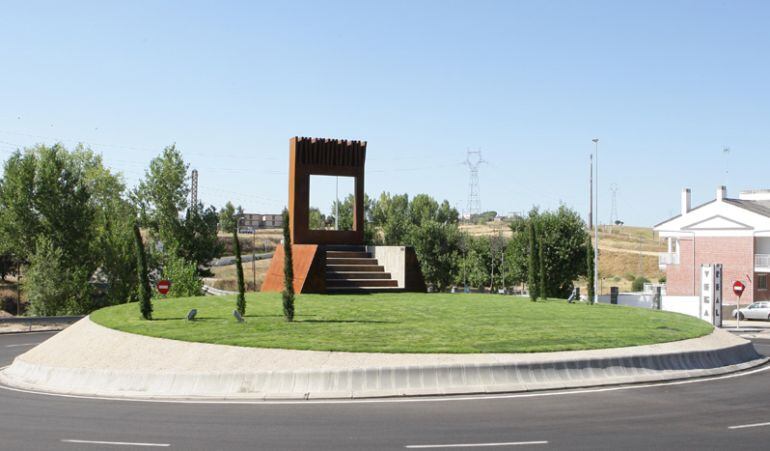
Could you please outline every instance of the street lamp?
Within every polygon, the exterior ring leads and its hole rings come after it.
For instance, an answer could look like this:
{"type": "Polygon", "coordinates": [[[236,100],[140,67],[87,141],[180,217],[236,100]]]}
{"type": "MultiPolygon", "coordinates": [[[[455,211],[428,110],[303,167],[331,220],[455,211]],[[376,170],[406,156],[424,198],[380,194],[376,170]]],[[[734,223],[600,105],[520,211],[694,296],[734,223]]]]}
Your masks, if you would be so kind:
{"type": "Polygon", "coordinates": [[[595,217],[594,224],[594,303],[598,303],[599,293],[599,260],[598,245],[599,241],[598,230],[599,225],[598,222],[598,195],[599,191],[598,172],[598,145],[599,139],[595,138],[591,140],[595,145],[594,159],[595,169],[595,198],[594,213],[595,217]]]}

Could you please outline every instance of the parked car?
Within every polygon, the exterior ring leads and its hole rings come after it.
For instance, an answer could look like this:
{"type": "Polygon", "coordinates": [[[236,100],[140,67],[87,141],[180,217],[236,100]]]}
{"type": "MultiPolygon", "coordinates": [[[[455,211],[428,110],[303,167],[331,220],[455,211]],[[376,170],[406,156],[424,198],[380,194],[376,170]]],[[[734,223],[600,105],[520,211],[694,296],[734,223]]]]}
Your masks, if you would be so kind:
{"type": "Polygon", "coordinates": [[[762,302],[755,302],[747,307],[736,310],[733,313],[733,318],[737,317],[742,320],[745,319],[770,320],[770,302],[764,301],[762,302]]]}

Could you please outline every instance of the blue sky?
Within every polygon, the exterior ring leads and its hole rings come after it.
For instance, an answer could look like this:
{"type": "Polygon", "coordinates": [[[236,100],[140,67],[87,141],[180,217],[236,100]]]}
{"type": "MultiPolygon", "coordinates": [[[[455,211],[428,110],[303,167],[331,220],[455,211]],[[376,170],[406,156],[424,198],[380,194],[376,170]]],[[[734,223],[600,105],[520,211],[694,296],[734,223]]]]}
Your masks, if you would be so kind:
{"type": "Polygon", "coordinates": [[[770,188],[770,87],[770,3],[745,1],[611,2],[590,1],[226,2],[18,2],[4,2],[0,15],[0,156],[5,159],[14,148],[39,142],[85,143],[103,154],[108,165],[124,173],[128,185],[137,183],[148,163],[164,146],[175,142],[200,175],[199,198],[219,207],[229,199],[250,211],[277,212],[287,201],[288,138],[297,135],[368,140],[367,192],[428,193],[464,209],[468,190],[468,169],[461,164],[467,149],[481,149],[487,162],[480,170],[481,207],[505,213],[528,210],[533,204],[552,209],[562,202],[584,214],[588,204],[587,173],[592,137],[600,137],[600,221],[610,220],[610,184],[618,184],[618,216],[628,224],[651,225],[677,212],[681,187],[692,187],[695,204],[710,199],[726,178],[723,146],[730,146],[728,189],[770,188]]]}

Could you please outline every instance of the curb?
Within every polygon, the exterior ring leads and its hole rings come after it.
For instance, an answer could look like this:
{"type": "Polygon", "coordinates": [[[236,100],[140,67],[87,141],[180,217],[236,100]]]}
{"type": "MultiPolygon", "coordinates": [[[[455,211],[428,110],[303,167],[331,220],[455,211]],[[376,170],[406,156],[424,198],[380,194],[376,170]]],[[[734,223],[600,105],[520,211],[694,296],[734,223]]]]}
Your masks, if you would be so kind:
{"type": "MultiPolygon", "coordinates": [[[[603,354],[554,353],[546,358],[510,354],[515,360],[482,363],[470,361],[442,364],[382,365],[353,365],[343,368],[304,367],[280,371],[280,363],[267,363],[250,371],[242,371],[243,365],[225,366],[209,365],[223,370],[204,369],[203,365],[184,368],[191,358],[209,360],[202,352],[211,352],[210,356],[228,352],[238,352],[238,360],[266,350],[217,345],[202,345],[134,335],[97,327],[88,330],[109,334],[134,349],[128,340],[134,340],[165,355],[163,369],[146,370],[147,354],[129,367],[116,365],[113,369],[85,363],[86,354],[94,349],[92,340],[85,340],[77,327],[51,338],[74,344],[72,366],[51,366],[48,359],[35,361],[28,356],[34,349],[16,358],[13,364],[0,372],[0,383],[16,388],[60,394],[138,399],[230,399],[273,400],[340,399],[506,393],[657,382],[714,376],[745,370],[767,363],[769,359],[758,354],[751,342],[720,331],[709,336],[691,340],[684,346],[678,343],[610,350],[603,354]],[[182,346],[175,352],[186,356],[176,361],[164,346],[182,346]]],[[[310,355],[307,351],[280,351],[294,360],[310,355]]],[[[120,349],[96,350],[110,357],[120,349]]],[[[79,325],[83,331],[92,324],[87,319],[79,325]]]]}
{"type": "Polygon", "coordinates": [[[342,371],[308,371],[181,375],[162,375],[146,373],[54,368],[17,362],[0,373],[0,384],[15,388],[57,394],[135,399],[290,400],[390,398],[399,397],[494,394],[624,385],[710,377],[748,370],[767,363],[770,359],[762,357],[750,361],[719,367],[692,369],[692,363],[712,360],[714,356],[679,355],[668,358],[634,358],[629,360],[653,362],[667,366],[685,368],[659,370],[623,366],[627,362],[615,360],[583,362],[559,362],[555,364],[513,365],[470,365],[435,367],[389,367],[342,371]]]}

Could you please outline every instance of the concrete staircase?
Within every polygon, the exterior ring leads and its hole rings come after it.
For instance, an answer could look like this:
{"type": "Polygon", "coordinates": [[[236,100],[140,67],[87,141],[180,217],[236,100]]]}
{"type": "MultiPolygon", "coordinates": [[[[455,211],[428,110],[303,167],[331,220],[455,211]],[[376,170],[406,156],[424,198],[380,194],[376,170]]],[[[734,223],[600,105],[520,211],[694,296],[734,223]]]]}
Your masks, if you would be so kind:
{"type": "Polygon", "coordinates": [[[384,271],[384,267],[379,264],[376,258],[366,251],[364,246],[353,246],[331,245],[326,247],[326,285],[327,293],[340,293],[390,291],[398,290],[398,281],[391,279],[391,274],[384,271]]]}

